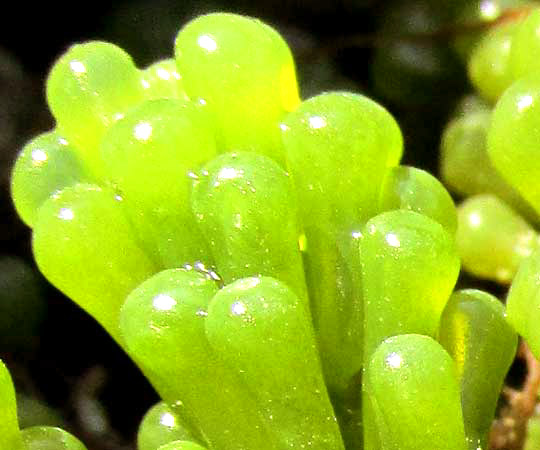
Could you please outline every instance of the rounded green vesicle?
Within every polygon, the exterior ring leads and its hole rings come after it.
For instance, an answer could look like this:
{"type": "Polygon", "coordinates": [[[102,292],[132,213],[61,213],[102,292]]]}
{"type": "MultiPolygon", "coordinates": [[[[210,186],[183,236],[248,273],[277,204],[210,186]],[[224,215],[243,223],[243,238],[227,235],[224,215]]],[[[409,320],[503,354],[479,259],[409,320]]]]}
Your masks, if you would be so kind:
{"type": "Polygon", "coordinates": [[[156,449],[158,450],[206,450],[206,448],[194,442],[181,440],[176,440],[178,441],[173,441],[163,445],[156,449]]]}
{"type": "Polygon", "coordinates": [[[501,200],[493,195],[486,194],[471,197],[464,201],[458,208],[458,229],[456,235],[456,242],[464,269],[478,277],[489,279],[502,283],[510,283],[522,261],[530,255],[534,249],[538,248],[540,241],[539,236],[527,222],[501,200]]]}
{"type": "Polygon", "coordinates": [[[532,254],[521,263],[510,287],[506,301],[507,320],[514,328],[527,342],[532,352],[537,359],[540,359],[540,328],[538,325],[540,322],[540,285],[538,282],[540,275],[540,250],[536,249],[532,254]]]}
{"type": "Polygon", "coordinates": [[[360,270],[357,247],[360,230],[365,222],[377,212],[379,191],[388,168],[397,164],[402,154],[402,137],[397,123],[385,109],[373,101],[361,95],[339,92],[319,95],[303,102],[298,109],[287,116],[282,126],[282,135],[287,157],[287,165],[297,194],[301,223],[305,234],[304,247],[306,274],[315,328],[320,347],[325,377],[330,390],[344,392],[353,376],[360,370],[362,362],[362,301],[358,278],[360,270]]]}
{"type": "Polygon", "coordinates": [[[468,290],[455,291],[442,314],[438,340],[454,359],[461,388],[461,401],[464,420],[465,433],[470,450],[487,450],[488,435],[494,416],[497,403],[505,377],[516,353],[518,337],[506,320],[505,308],[501,302],[490,294],[477,290],[468,290]]]}
{"type": "Polygon", "coordinates": [[[414,211],[430,217],[440,223],[451,234],[455,234],[457,226],[457,217],[455,205],[450,195],[440,182],[430,174],[422,170],[406,166],[398,166],[391,169],[387,174],[382,185],[379,200],[379,211],[389,211],[395,209],[400,209],[414,211]]]}
{"type": "Polygon", "coordinates": [[[515,32],[510,52],[510,68],[516,80],[517,79],[534,73],[540,75],[540,37],[537,30],[540,25],[540,8],[534,8],[518,27],[515,32]]]}
{"type": "Polygon", "coordinates": [[[161,266],[167,268],[178,267],[195,260],[205,260],[207,253],[190,208],[190,197],[192,178],[201,165],[216,154],[215,143],[205,114],[191,102],[174,99],[158,99],[144,102],[131,110],[106,133],[103,139],[101,150],[106,176],[119,190],[135,227],[143,244],[161,266]]]}
{"type": "Polygon", "coordinates": [[[469,58],[467,67],[469,78],[475,88],[482,96],[490,101],[495,102],[502,93],[514,80],[510,63],[510,56],[513,38],[521,22],[511,21],[513,22],[504,23],[494,27],[488,31],[474,48],[469,58]]]}
{"type": "Polygon", "coordinates": [[[538,222],[538,217],[531,206],[521,197],[514,187],[509,184],[494,167],[487,152],[487,135],[491,120],[491,110],[479,105],[458,115],[446,127],[443,133],[441,144],[440,172],[442,180],[449,189],[461,195],[466,196],[488,193],[493,193],[533,222],[538,222]]]}
{"type": "Polygon", "coordinates": [[[141,71],[141,82],[144,92],[145,99],[173,98],[187,100],[189,99],[184,89],[182,78],[177,69],[176,62],[173,58],[169,58],[158,61],[149,66],[145,69],[141,71]]]}
{"type": "Polygon", "coordinates": [[[439,223],[428,217],[411,211],[397,210],[380,214],[372,219],[366,224],[360,244],[360,252],[362,263],[362,282],[364,298],[364,356],[367,361],[373,351],[385,338],[401,333],[418,333],[435,337],[438,329],[440,316],[454,287],[460,268],[459,259],[453,238],[439,223]]]}
{"type": "Polygon", "coordinates": [[[258,20],[229,13],[215,13],[201,16],[185,25],[180,31],[175,41],[175,55],[179,72],[182,76],[186,92],[190,98],[203,100],[215,117],[220,151],[226,152],[240,150],[254,151],[265,154],[280,163],[284,163],[283,152],[279,132],[279,123],[285,113],[294,110],[298,105],[299,101],[294,64],[289,48],[283,39],[275,30],[258,20]]]}
{"type": "Polygon", "coordinates": [[[155,267],[133,239],[133,231],[125,216],[121,199],[110,189],[87,184],[77,184],[63,190],[49,198],[43,205],[39,211],[33,234],[33,251],[38,267],[49,281],[94,317],[118,342],[122,343],[118,330],[118,317],[121,306],[129,292],[137,285],[156,271],[155,267]]]}
{"type": "Polygon", "coordinates": [[[169,269],[159,273],[144,282],[129,295],[122,309],[120,323],[122,334],[127,344],[128,352],[142,369],[163,399],[172,406],[193,436],[213,450],[227,450],[276,449],[275,439],[271,439],[259,414],[260,408],[237,376],[217,357],[207,341],[204,328],[207,315],[209,302],[218,289],[215,281],[207,274],[187,269],[169,269]]]}
{"type": "Polygon", "coordinates": [[[268,157],[250,152],[222,154],[201,169],[193,187],[192,202],[193,211],[209,246],[220,276],[226,284],[240,278],[259,275],[274,277],[286,283],[305,303],[308,309],[307,289],[305,284],[302,258],[298,243],[298,234],[296,202],[289,176],[278,164],[268,157]]]}
{"type": "Polygon", "coordinates": [[[19,428],[17,416],[17,407],[14,386],[9,371],[0,359],[0,448],[14,450],[27,450],[24,445],[19,428]]]}
{"type": "Polygon", "coordinates": [[[47,198],[58,190],[86,179],[87,175],[73,147],[55,130],[42,134],[28,142],[22,150],[17,159],[13,171],[11,181],[11,192],[17,212],[24,222],[31,227],[35,224],[38,209],[47,198]]]}
{"type": "Polygon", "coordinates": [[[88,165],[95,175],[101,175],[101,164],[99,152],[100,141],[106,129],[124,115],[125,111],[143,99],[143,88],[140,82],[140,74],[129,55],[114,44],[98,41],[91,41],[86,43],[73,45],[62,55],[51,69],[46,86],[47,100],[60,132],[79,152],[82,160],[88,165]]]}
{"type": "Polygon", "coordinates": [[[36,426],[27,428],[21,431],[22,438],[25,444],[25,450],[86,450],[86,448],[81,441],[69,433],[59,428],[43,426],[36,426]]]}
{"type": "Polygon", "coordinates": [[[488,153],[495,167],[520,193],[535,208],[536,212],[540,212],[540,185],[537,181],[540,177],[540,160],[537,155],[540,138],[540,128],[538,124],[540,120],[540,73],[518,80],[509,87],[500,98],[493,112],[490,128],[488,134],[488,153]]]}
{"type": "Polygon", "coordinates": [[[172,441],[181,440],[192,440],[195,438],[172,407],[162,401],[156,404],[147,411],[140,424],[137,435],[137,450],[155,450],[162,445],[172,441]]]}
{"type": "Polygon", "coordinates": [[[323,378],[311,322],[302,302],[286,285],[270,277],[252,277],[239,280],[219,290],[210,302],[206,324],[206,332],[210,344],[215,351],[242,379],[253,394],[266,421],[276,433],[280,443],[279,448],[343,449],[342,441],[323,378]]]}
{"type": "Polygon", "coordinates": [[[368,397],[374,413],[381,450],[411,450],[426,449],[449,450],[465,450],[467,447],[465,439],[458,384],[453,361],[443,348],[430,337],[414,334],[407,334],[389,338],[379,345],[371,357],[365,374],[368,397]]]}

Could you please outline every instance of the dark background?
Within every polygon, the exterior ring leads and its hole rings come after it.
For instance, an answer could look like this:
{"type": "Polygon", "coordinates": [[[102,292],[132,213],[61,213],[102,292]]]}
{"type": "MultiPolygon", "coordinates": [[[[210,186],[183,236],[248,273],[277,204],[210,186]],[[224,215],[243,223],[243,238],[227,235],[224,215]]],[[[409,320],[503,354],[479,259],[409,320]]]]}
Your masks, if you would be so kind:
{"type": "Polygon", "coordinates": [[[437,157],[441,130],[457,100],[468,89],[463,66],[451,49],[451,35],[446,32],[456,21],[456,2],[347,0],[335,1],[266,0],[200,1],[141,0],[104,3],[31,4],[21,1],[11,13],[3,12],[0,27],[0,246],[0,357],[10,368],[19,392],[39,403],[32,408],[21,407],[29,425],[35,421],[59,423],[83,439],[90,449],[132,449],[136,427],[146,409],[157,400],[156,395],[129,360],[90,318],[48,284],[38,273],[32,260],[30,231],[17,219],[9,197],[9,174],[16,154],[29,139],[55,125],[44,100],[44,80],[55,59],[72,43],[92,39],[108,40],[126,49],[141,68],[159,58],[172,56],[174,37],[183,23],[200,14],[213,11],[228,11],[256,16],[277,28],[289,43],[295,56],[303,98],[331,89],[346,89],[364,93],[382,103],[395,115],[403,130],[406,145],[404,162],[437,173],[437,157]]]}

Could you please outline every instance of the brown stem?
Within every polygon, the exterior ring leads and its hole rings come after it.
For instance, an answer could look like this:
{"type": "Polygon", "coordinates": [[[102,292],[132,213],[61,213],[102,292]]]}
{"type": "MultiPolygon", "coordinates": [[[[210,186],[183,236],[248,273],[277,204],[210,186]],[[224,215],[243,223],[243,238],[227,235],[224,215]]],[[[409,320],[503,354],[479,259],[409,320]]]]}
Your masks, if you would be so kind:
{"type": "Polygon", "coordinates": [[[525,381],[521,390],[516,390],[509,388],[504,388],[503,393],[507,400],[507,405],[501,410],[500,417],[493,424],[490,435],[490,450],[518,450],[522,449],[526,435],[528,421],[534,414],[537,403],[537,398],[540,387],[540,363],[533,355],[526,343],[522,341],[519,348],[517,356],[525,360],[527,369],[527,373],[525,381]]]}

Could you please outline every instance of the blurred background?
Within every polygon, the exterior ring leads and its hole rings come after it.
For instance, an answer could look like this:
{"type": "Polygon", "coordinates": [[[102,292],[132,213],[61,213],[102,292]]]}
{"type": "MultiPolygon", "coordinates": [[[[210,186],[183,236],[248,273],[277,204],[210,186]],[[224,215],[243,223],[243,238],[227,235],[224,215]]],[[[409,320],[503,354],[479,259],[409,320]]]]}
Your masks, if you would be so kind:
{"type": "Polygon", "coordinates": [[[45,77],[54,61],[71,43],[94,39],[111,41],[129,51],[138,66],[143,67],[159,58],[172,56],[174,39],[180,27],[194,16],[213,11],[228,11],[256,16],[275,27],[287,40],[295,56],[302,96],[306,98],[326,90],[349,90],[364,93],[386,106],[398,120],[405,137],[405,163],[436,173],[441,130],[460,97],[469,90],[463,64],[452,45],[464,19],[474,24],[480,1],[409,0],[391,1],[359,0],[310,1],[304,0],[140,0],[130,1],[73,3],[47,2],[10,4],[16,10],[3,16],[0,28],[0,282],[0,355],[11,371],[17,387],[22,425],[55,424],[72,431],[93,450],[133,449],[137,424],[146,410],[157,400],[157,396],[135,367],[106,334],[84,313],[47,283],[35,268],[31,253],[31,233],[15,215],[9,192],[10,171],[17,153],[29,139],[53,127],[54,122],[47,109],[44,94],[45,77]]]}

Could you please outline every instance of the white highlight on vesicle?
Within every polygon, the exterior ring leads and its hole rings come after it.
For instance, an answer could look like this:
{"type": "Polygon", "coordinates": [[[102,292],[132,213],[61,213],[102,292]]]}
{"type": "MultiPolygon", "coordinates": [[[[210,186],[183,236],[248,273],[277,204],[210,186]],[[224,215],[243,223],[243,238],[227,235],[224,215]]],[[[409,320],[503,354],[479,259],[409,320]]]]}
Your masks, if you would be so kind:
{"type": "Polygon", "coordinates": [[[398,236],[392,233],[388,233],[386,236],[386,241],[390,246],[398,248],[401,244],[399,239],[398,236]]]}
{"type": "Polygon", "coordinates": [[[165,412],[167,413],[162,414],[160,418],[160,424],[170,428],[174,427],[176,423],[175,418],[171,413],[165,412]]]}
{"type": "Polygon", "coordinates": [[[69,64],[72,71],[78,76],[86,73],[86,68],[83,62],[76,60],[72,60],[69,64]]]}
{"type": "Polygon", "coordinates": [[[197,42],[199,46],[208,51],[211,52],[215,51],[217,48],[217,44],[216,42],[211,36],[207,35],[202,35],[198,37],[197,42]]]}
{"type": "Polygon", "coordinates": [[[144,141],[148,140],[151,136],[153,131],[152,125],[150,123],[146,122],[140,122],[135,126],[134,130],[134,134],[135,138],[139,140],[144,141]]]}
{"type": "Polygon", "coordinates": [[[518,110],[520,113],[527,109],[528,108],[533,104],[533,98],[532,96],[527,94],[520,97],[517,104],[518,108],[518,110]]]}
{"type": "Polygon", "coordinates": [[[39,166],[46,162],[48,158],[47,154],[44,150],[40,149],[34,149],[31,154],[32,162],[34,166],[39,166]]]}
{"type": "Polygon", "coordinates": [[[176,300],[168,295],[164,294],[158,294],[153,298],[152,303],[154,309],[162,311],[168,311],[172,309],[177,303],[176,300]]]}
{"type": "Polygon", "coordinates": [[[385,361],[387,365],[388,366],[393,369],[397,369],[401,367],[403,360],[401,356],[397,353],[396,352],[392,352],[386,357],[385,361]]]}
{"type": "Polygon", "coordinates": [[[72,220],[74,217],[74,212],[69,208],[62,208],[59,210],[58,217],[59,218],[63,220],[72,220]]]}
{"type": "Polygon", "coordinates": [[[309,118],[309,126],[314,129],[319,129],[327,126],[327,122],[325,118],[320,116],[313,116],[309,118]]]}
{"type": "Polygon", "coordinates": [[[231,306],[231,313],[234,315],[242,315],[246,313],[246,307],[244,303],[240,301],[236,301],[238,302],[234,302],[231,306]]]}

